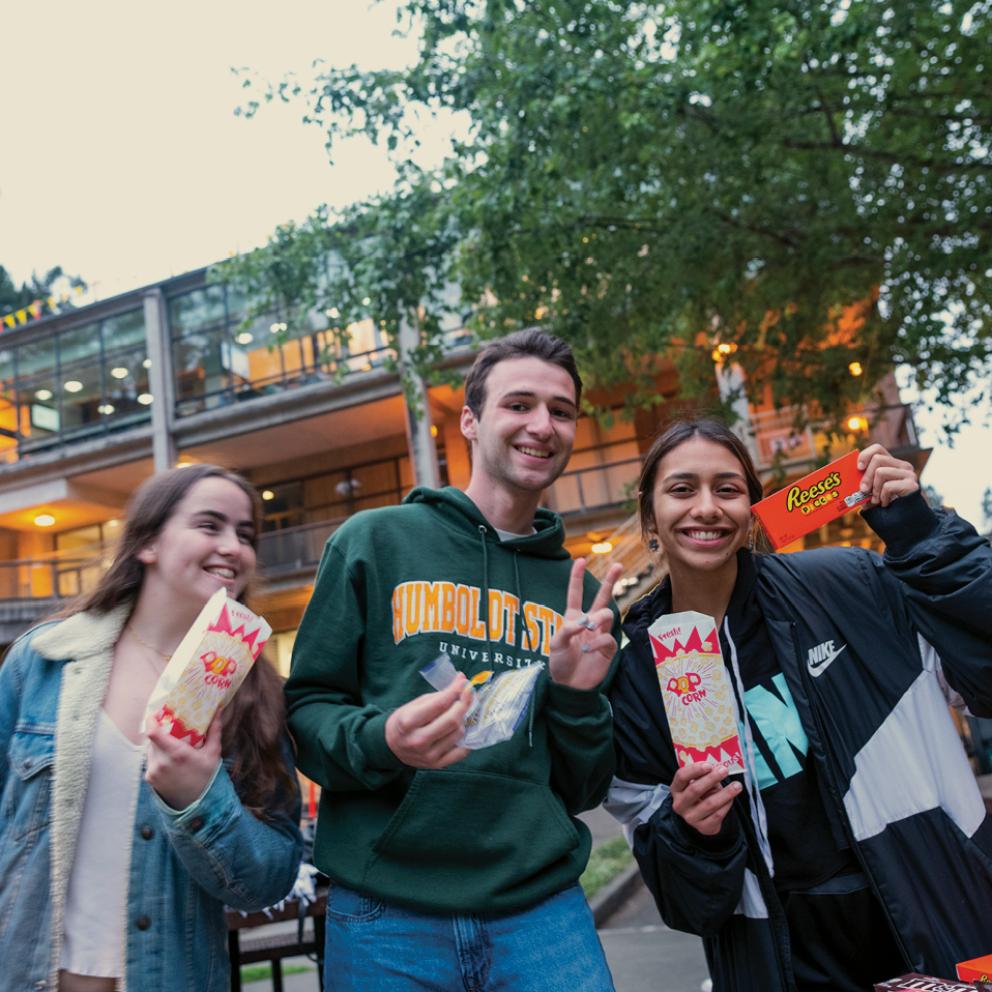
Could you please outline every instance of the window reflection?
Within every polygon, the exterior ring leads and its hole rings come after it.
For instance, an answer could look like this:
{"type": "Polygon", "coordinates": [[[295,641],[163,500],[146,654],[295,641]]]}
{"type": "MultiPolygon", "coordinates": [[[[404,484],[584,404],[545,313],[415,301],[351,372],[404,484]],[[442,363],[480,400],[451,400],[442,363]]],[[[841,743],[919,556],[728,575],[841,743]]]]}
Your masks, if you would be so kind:
{"type": "Polygon", "coordinates": [[[66,438],[117,429],[150,416],[148,408],[137,400],[148,392],[147,353],[143,311],[141,307],[105,318],[18,342],[0,353],[0,459],[12,461],[39,448],[61,443],[66,438]]]}
{"type": "Polygon", "coordinates": [[[348,344],[341,346],[326,316],[311,312],[292,324],[272,313],[246,321],[247,304],[239,294],[219,284],[174,296],[168,301],[178,415],[184,416],[227,404],[345,375],[371,371],[386,364],[392,356],[381,331],[369,320],[350,327],[348,344]]]}

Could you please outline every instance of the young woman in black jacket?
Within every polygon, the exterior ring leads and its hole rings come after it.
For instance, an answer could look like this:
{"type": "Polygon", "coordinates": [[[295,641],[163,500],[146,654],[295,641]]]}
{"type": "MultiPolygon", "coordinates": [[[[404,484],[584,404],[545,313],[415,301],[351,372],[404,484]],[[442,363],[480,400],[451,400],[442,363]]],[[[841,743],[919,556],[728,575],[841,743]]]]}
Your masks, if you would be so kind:
{"type": "Polygon", "coordinates": [[[611,693],[616,728],[617,774],[607,806],[626,824],[641,871],[668,925],[703,936],[715,992],[854,992],[908,970],[953,977],[954,963],[992,949],[992,828],[948,712],[947,699],[963,700],[976,715],[992,715],[992,548],[960,517],[932,511],[921,495],[914,468],[875,443],[860,454],[864,490],[872,495],[863,516],[888,545],[884,558],[860,548],[832,548],[786,555],[753,554],[748,547],[753,525],[751,507],[763,492],[746,447],[727,427],[713,420],[676,422],[658,438],[645,458],[638,495],[642,529],[650,547],[663,551],[669,577],[630,610],[623,626],[629,639],[611,693]],[[733,689],[746,770],[743,782],[728,782],[726,768],[699,764],[677,767],[647,631],[656,617],[689,609],[714,617],[733,689]]]}

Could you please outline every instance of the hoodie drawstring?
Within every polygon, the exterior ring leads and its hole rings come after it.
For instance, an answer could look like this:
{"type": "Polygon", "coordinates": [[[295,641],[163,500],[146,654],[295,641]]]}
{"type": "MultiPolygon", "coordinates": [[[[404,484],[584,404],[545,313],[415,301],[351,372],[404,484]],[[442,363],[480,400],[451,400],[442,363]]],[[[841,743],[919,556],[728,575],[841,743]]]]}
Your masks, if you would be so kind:
{"type": "Polygon", "coordinates": [[[488,570],[488,554],[486,537],[487,531],[485,525],[479,524],[478,529],[482,547],[483,571],[483,597],[484,621],[486,636],[487,654],[490,666],[494,663],[490,629],[490,594],[488,570]]]}
{"type": "MultiPolygon", "coordinates": [[[[520,624],[523,630],[523,635],[526,639],[528,653],[533,653],[533,648],[529,630],[523,612],[523,600],[519,567],[519,550],[514,548],[513,558],[515,582],[515,591],[520,611],[520,624]]],[[[530,698],[528,705],[528,741],[529,747],[533,747],[533,728],[535,708],[536,687],[530,698]]],[[[518,633],[516,648],[520,650],[521,635],[518,633]]]]}
{"type": "Polygon", "coordinates": [[[744,750],[746,758],[745,782],[750,800],[750,808],[758,839],[760,849],[771,877],[774,877],[774,867],[768,835],[766,811],[760,793],[754,755],[755,748],[747,712],[744,703],[744,692],[735,643],[730,632],[729,619],[724,617],[724,631],[730,648],[732,673],[735,681],[735,706],[738,711],[738,724],[744,728],[744,750]]]}
{"type": "MultiPolygon", "coordinates": [[[[482,548],[484,619],[487,650],[491,665],[493,663],[493,650],[490,629],[490,594],[488,568],[487,528],[479,523],[478,527],[482,548]]],[[[519,565],[519,549],[513,548],[513,557],[515,584],[515,592],[519,606],[519,625],[523,630],[523,636],[526,640],[528,652],[533,652],[531,637],[523,613],[523,601],[519,565]]],[[[536,690],[531,693],[528,705],[528,745],[533,748],[533,731],[536,690]]],[[[516,649],[521,650],[521,635],[518,630],[516,649]]]]}

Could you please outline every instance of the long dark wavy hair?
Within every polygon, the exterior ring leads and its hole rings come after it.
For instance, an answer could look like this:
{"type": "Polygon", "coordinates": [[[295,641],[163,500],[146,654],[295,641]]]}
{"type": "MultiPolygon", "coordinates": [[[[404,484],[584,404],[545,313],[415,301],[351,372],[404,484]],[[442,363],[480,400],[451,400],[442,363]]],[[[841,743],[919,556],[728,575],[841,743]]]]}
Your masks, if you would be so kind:
{"type": "MultiPolygon", "coordinates": [[[[288,806],[295,797],[298,782],[287,769],[283,752],[285,718],[281,678],[264,656],[260,656],[225,710],[221,752],[230,762],[232,780],[243,804],[261,820],[275,796],[283,796],[288,806]]],[[[129,505],[123,532],[112,563],[95,589],[70,604],[60,615],[66,616],[81,612],[106,613],[125,603],[134,607],[144,580],[145,565],[137,558],[140,551],[156,539],[182,499],[201,479],[220,478],[235,484],[249,497],[256,535],[260,529],[261,505],[256,489],[238,474],[214,465],[196,464],[156,474],[139,487],[129,505]]],[[[244,600],[248,590],[237,598],[244,600]]]]}

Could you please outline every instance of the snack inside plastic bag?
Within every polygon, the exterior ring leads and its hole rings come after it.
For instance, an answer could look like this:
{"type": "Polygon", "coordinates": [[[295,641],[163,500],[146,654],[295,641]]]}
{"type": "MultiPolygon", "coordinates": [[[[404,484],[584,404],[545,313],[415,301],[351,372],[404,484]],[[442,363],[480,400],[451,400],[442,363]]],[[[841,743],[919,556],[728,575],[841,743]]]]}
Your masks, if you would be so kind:
{"type": "Polygon", "coordinates": [[[227,597],[226,590],[221,588],[210,597],[163,671],[149,699],[142,722],[142,733],[149,715],[153,717],[175,737],[188,740],[194,747],[201,745],[217,710],[226,706],[245,678],[264,647],[271,633],[269,624],[242,604],[227,597]]]}
{"type": "MultiPolygon", "coordinates": [[[[539,662],[526,667],[494,675],[490,672],[477,673],[470,681],[473,687],[474,698],[465,720],[466,731],[460,745],[473,750],[483,748],[511,739],[530,703],[543,663],[539,662]]],[[[447,654],[442,653],[419,672],[435,690],[444,690],[459,674],[447,654]]]]}

